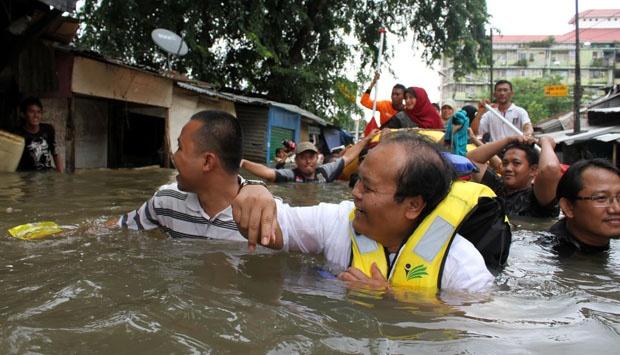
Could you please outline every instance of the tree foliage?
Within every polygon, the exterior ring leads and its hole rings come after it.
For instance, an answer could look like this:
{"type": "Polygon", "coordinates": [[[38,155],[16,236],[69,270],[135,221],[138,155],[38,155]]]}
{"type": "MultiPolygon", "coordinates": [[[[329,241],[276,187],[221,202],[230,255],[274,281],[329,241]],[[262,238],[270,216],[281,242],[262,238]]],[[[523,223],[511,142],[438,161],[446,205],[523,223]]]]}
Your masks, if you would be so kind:
{"type": "MultiPolygon", "coordinates": [[[[295,104],[339,121],[354,113],[356,109],[350,94],[359,95],[357,83],[359,76],[350,79],[350,66],[355,63],[358,71],[369,75],[378,50],[379,28],[383,27],[403,39],[413,31],[416,45],[424,49],[423,56],[429,63],[445,55],[454,59],[456,75],[476,70],[479,58],[478,53],[486,53],[490,47],[484,31],[487,17],[485,0],[278,0],[230,1],[160,0],[87,0],[77,14],[83,25],[79,35],[78,45],[134,64],[161,67],[166,58],[151,41],[150,34],[154,28],[163,27],[182,34],[190,49],[189,54],[175,61],[175,69],[197,79],[211,83],[218,87],[237,90],[250,94],[263,94],[274,100],[295,104]]],[[[388,65],[394,47],[387,46],[384,62],[388,65]]]]}
{"type": "Polygon", "coordinates": [[[533,79],[529,78],[518,78],[513,80],[514,102],[526,109],[533,123],[543,120],[557,114],[571,111],[573,106],[573,98],[571,93],[565,97],[546,97],[544,94],[544,86],[551,85],[557,85],[561,84],[565,81],[560,76],[545,76],[545,77],[533,79]]]}

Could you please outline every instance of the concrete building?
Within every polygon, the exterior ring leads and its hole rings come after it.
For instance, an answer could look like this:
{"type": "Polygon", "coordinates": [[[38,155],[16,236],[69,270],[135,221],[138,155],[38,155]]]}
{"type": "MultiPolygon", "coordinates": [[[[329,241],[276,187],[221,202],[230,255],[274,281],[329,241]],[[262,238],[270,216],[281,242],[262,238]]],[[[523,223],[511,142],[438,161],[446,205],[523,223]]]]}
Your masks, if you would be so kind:
{"type": "MultiPolygon", "coordinates": [[[[539,78],[558,75],[561,79],[560,84],[574,85],[575,71],[575,30],[559,36],[541,35],[494,35],[493,40],[493,80],[523,78],[539,78]]],[[[620,83],[620,9],[612,10],[589,10],[579,13],[581,82],[585,99],[603,95],[602,88],[620,83]]],[[[459,106],[469,103],[474,103],[483,98],[488,98],[490,94],[490,67],[483,67],[476,73],[471,73],[460,79],[455,79],[451,60],[443,59],[442,66],[441,100],[454,99],[459,106]]],[[[568,22],[574,25],[574,18],[568,22]]]]}

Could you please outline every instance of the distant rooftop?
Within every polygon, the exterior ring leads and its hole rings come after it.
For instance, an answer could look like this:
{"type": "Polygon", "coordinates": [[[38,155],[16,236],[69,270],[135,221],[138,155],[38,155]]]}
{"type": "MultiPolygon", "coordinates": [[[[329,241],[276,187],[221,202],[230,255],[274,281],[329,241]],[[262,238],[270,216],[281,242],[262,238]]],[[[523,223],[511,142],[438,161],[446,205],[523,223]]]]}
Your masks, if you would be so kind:
{"type": "MultiPolygon", "coordinates": [[[[574,43],[575,39],[575,31],[574,30],[565,34],[553,36],[551,35],[496,35],[492,38],[494,43],[523,43],[535,41],[542,41],[548,39],[550,36],[555,38],[555,43],[574,43]]],[[[580,42],[601,43],[620,42],[620,28],[608,29],[610,28],[584,28],[579,31],[580,42]]]]}
{"type": "MultiPolygon", "coordinates": [[[[616,17],[620,19],[620,9],[593,9],[591,10],[586,10],[579,13],[579,18],[582,19],[589,18],[587,19],[594,18],[607,18],[607,19],[616,17]]],[[[568,24],[574,24],[575,20],[575,17],[572,17],[568,24]]]]}

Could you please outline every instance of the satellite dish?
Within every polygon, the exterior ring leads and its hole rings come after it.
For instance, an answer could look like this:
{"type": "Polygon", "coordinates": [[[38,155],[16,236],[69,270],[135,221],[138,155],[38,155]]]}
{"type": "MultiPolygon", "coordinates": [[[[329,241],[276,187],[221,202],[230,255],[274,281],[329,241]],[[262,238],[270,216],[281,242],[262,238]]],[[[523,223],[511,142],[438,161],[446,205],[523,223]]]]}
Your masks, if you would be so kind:
{"type": "Polygon", "coordinates": [[[171,55],[182,56],[188,53],[188,47],[184,40],[180,36],[173,32],[163,28],[159,28],[152,31],[151,36],[154,42],[162,49],[171,55]]]}

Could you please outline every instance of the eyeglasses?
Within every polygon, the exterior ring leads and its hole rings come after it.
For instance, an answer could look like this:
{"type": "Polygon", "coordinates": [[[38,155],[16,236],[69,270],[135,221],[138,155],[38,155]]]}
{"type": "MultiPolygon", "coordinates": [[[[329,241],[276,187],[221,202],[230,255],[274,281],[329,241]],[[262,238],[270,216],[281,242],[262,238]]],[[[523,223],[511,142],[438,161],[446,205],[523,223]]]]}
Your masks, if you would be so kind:
{"type": "Polygon", "coordinates": [[[593,205],[596,207],[608,207],[612,205],[614,201],[618,203],[620,203],[620,195],[613,196],[601,195],[594,195],[586,197],[580,196],[576,196],[575,199],[578,200],[589,200],[593,201],[593,205]]]}

